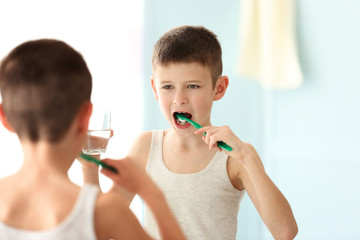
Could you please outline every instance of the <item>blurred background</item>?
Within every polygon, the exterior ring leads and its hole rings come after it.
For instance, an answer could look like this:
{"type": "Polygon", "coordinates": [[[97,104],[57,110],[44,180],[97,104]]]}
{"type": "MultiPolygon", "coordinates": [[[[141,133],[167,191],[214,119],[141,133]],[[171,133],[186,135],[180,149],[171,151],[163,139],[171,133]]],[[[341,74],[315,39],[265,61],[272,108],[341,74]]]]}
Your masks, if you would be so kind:
{"type": "MultiPolygon", "coordinates": [[[[109,145],[107,156],[119,158],[125,155],[137,134],[142,131],[169,127],[162,116],[150,87],[152,47],[158,38],[168,29],[181,25],[202,25],[216,33],[223,49],[224,74],[230,77],[229,88],[224,98],[214,104],[212,115],[212,125],[229,125],[242,140],[252,143],[261,156],[268,174],[283,193],[292,207],[299,229],[296,239],[360,239],[360,128],[358,124],[360,120],[360,34],[356,26],[360,21],[360,2],[356,0],[314,0],[294,0],[294,38],[304,82],[297,88],[282,90],[262,87],[256,79],[238,75],[238,59],[241,40],[243,0],[190,0],[176,1],[172,0],[86,1],[0,1],[0,21],[1,25],[0,54],[1,59],[14,47],[24,41],[37,38],[57,38],[67,42],[82,53],[93,75],[94,87],[92,98],[95,108],[112,111],[112,124],[115,134],[109,145]]],[[[246,194],[240,206],[237,239],[273,239],[246,194]]],[[[17,170],[21,163],[21,148],[15,136],[0,126],[0,147],[2,151],[0,177],[6,176],[17,170]]],[[[82,184],[80,169],[76,161],[68,174],[75,183],[82,184]]],[[[141,202],[137,200],[133,211],[142,219],[141,202]]],[[[103,188],[107,189],[110,185],[107,179],[101,178],[103,188]]]]}

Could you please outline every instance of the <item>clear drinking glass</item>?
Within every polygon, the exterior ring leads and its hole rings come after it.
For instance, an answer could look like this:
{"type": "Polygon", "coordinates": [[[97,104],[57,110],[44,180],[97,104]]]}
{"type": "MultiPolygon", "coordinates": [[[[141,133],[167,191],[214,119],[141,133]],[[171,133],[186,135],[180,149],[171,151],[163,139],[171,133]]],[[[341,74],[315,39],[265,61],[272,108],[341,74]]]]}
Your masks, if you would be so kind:
{"type": "Polygon", "coordinates": [[[84,145],[82,149],[84,154],[89,155],[98,155],[106,152],[107,145],[109,140],[111,136],[111,112],[107,111],[93,111],[93,112],[90,118],[88,131],[87,135],[88,135],[84,145]]]}

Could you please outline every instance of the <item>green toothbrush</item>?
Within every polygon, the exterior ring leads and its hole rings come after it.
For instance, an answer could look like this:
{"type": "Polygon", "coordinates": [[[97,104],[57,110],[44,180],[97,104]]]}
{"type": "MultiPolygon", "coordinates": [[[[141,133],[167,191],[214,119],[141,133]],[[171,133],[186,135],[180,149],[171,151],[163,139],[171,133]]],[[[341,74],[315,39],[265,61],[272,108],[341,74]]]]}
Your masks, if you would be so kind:
{"type": "MultiPolygon", "coordinates": [[[[197,129],[201,128],[203,127],[199,124],[193,121],[182,114],[178,113],[175,113],[176,117],[177,117],[182,120],[185,120],[189,122],[197,129]]],[[[229,152],[232,151],[232,147],[231,147],[222,141],[218,141],[218,146],[223,149],[229,151],[229,152]]],[[[205,135],[206,135],[206,133],[202,133],[205,135]]]]}
{"type": "Polygon", "coordinates": [[[104,163],[97,159],[88,155],[86,155],[82,153],[80,154],[81,158],[82,158],[90,162],[96,163],[98,165],[102,166],[102,167],[110,170],[114,172],[114,173],[118,173],[117,169],[112,166],[109,165],[104,163]]]}

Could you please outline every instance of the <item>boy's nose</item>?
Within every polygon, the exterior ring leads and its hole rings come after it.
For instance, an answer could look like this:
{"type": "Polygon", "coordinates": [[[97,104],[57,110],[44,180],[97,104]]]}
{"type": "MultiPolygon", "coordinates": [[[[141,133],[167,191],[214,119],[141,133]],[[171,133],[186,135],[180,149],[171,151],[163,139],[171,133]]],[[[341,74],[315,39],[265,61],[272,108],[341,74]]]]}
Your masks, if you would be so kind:
{"type": "Polygon", "coordinates": [[[182,105],[187,103],[188,101],[186,97],[182,92],[177,92],[179,93],[176,93],[173,100],[173,104],[176,105],[182,105]]]}

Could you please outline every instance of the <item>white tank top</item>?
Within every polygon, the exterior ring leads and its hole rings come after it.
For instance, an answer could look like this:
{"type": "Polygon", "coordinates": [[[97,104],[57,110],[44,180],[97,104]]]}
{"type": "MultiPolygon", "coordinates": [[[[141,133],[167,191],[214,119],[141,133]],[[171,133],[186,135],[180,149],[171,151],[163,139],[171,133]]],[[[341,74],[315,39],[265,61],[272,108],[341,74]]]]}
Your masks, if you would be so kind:
{"type": "Polygon", "coordinates": [[[51,229],[38,231],[26,230],[12,227],[5,224],[0,221],[0,239],[22,240],[26,239],[27,240],[65,240],[74,239],[95,240],[96,236],[94,226],[94,212],[96,200],[99,192],[99,187],[95,185],[86,184],[81,190],[74,207],[67,218],[57,226],[51,229]]]}
{"type": "MultiPolygon", "coordinates": [[[[228,155],[218,151],[207,166],[199,172],[188,174],[177,174],[170,171],[165,165],[162,156],[162,146],[164,130],[157,130],[152,132],[152,141],[146,171],[163,191],[170,207],[181,227],[187,239],[191,240],[232,239],[236,239],[237,223],[237,218],[240,202],[244,196],[245,190],[240,191],[234,188],[230,181],[227,172],[227,163],[228,155]]],[[[144,224],[145,228],[150,235],[156,239],[160,239],[160,237],[155,220],[151,212],[145,204],[145,219],[144,224]]]]}

